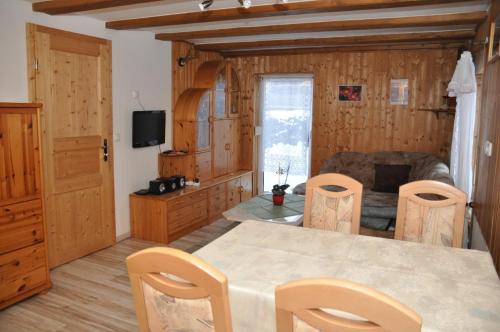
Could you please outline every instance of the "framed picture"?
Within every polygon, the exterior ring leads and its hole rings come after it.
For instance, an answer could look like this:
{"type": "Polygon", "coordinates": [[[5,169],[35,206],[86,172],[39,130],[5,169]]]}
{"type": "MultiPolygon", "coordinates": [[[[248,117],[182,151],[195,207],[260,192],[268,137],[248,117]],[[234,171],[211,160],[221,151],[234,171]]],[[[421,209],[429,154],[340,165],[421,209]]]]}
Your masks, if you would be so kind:
{"type": "Polygon", "coordinates": [[[390,96],[390,104],[393,105],[408,105],[408,79],[392,79],[391,81],[390,96]]]}
{"type": "Polygon", "coordinates": [[[361,101],[362,87],[361,85],[339,85],[339,101],[361,101]]]}

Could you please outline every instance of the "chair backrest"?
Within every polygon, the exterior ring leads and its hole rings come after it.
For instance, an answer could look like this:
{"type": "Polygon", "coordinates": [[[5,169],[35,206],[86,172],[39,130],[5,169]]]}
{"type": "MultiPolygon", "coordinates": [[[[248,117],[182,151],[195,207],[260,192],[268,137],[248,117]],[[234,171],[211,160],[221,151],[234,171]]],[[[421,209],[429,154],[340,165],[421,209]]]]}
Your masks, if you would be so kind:
{"type": "Polygon", "coordinates": [[[334,173],[328,173],[313,177],[307,181],[306,186],[304,213],[304,227],[315,228],[355,234],[359,234],[362,196],[363,185],[357,181],[345,175],[334,173]],[[345,190],[339,192],[343,187],[345,190]]]}
{"type": "Polygon", "coordinates": [[[466,194],[453,186],[437,181],[424,180],[409,183],[400,187],[398,205],[395,235],[395,239],[408,241],[425,243],[444,246],[462,247],[466,200],[466,194]]]}
{"type": "Polygon", "coordinates": [[[231,319],[228,296],[228,282],[224,274],[200,259],[177,249],[161,247],[145,249],[127,257],[127,263],[140,331],[164,331],[171,330],[232,332],[231,319]]]}
{"type": "Polygon", "coordinates": [[[275,292],[277,332],[289,332],[338,331],[343,332],[366,331],[412,332],[421,331],[422,318],[409,308],[390,297],[374,289],[347,281],[334,279],[305,279],[278,286],[275,292]],[[344,313],[341,318],[339,311],[344,313]]]}

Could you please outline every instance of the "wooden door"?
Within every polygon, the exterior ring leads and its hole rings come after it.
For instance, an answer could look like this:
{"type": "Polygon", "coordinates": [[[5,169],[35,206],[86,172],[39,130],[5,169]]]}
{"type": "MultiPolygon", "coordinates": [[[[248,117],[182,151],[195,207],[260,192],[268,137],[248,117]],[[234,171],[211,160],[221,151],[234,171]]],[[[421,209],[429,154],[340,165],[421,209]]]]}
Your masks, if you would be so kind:
{"type": "Polygon", "coordinates": [[[241,202],[241,192],[242,190],[240,177],[227,182],[227,209],[231,209],[232,208],[241,202]]]}
{"type": "Polygon", "coordinates": [[[213,120],[213,158],[212,156],[213,163],[213,176],[216,177],[224,175],[228,173],[228,160],[229,156],[230,144],[228,140],[231,135],[231,129],[230,124],[231,120],[223,119],[219,120],[213,120]]]}
{"type": "Polygon", "coordinates": [[[221,183],[209,188],[208,193],[208,214],[209,222],[220,216],[227,208],[226,184],[227,183],[221,183]]]}
{"type": "Polygon", "coordinates": [[[42,127],[42,150],[44,155],[45,200],[46,198],[49,254],[49,265],[53,267],[114,244],[115,239],[113,169],[111,75],[111,42],[107,40],[34,25],[28,24],[28,46],[30,69],[30,98],[43,104],[42,127]],[[104,154],[104,144],[107,143],[107,158],[104,154]]]}
{"type": "Polygon", "coordinates": [[[240,198],[241,202],[245,202],[253,197],[253,173],[243,175],[240,179],[241,183],[241,194],[240,198]]]}

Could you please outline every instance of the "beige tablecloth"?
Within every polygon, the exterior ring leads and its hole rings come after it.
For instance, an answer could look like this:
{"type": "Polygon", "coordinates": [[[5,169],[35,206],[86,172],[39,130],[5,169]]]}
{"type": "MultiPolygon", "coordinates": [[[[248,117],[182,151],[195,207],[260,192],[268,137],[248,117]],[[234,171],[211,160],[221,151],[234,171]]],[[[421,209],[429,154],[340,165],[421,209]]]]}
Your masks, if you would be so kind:
{"type": "Polygon", "coordinates": [[[247,221],[198,251],[194,254],[212,264],[226,274],[229,280],[230,299],[234,332],[257,332],[275,331],[274,288],[289,281],[310,277],[333,277],[357,282],[377,289],[395,298],[420,314],[423,319],[423,331],[448,331],[452,332],[467,331],[500,331],[500,283],[489,254],[481,251],[447,248],[379,238],[351,235],[255,221],[247,221]]]}

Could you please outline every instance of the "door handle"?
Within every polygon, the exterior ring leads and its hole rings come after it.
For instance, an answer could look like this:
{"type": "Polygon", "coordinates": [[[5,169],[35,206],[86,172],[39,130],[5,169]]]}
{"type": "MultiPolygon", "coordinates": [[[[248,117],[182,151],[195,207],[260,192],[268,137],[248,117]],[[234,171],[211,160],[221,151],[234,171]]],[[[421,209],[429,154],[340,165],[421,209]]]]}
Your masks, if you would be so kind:
{"type": "Polygon", "coordinates": [[[103,159],[106,163],[108,160],[108,143],[107,139],[104,139],[104,142],[102,147],[101,147],[103,150],[103,159]]]}

